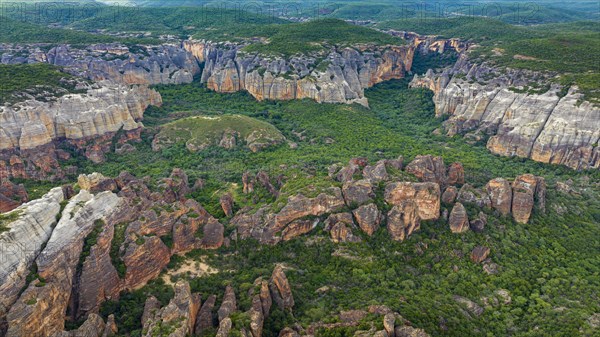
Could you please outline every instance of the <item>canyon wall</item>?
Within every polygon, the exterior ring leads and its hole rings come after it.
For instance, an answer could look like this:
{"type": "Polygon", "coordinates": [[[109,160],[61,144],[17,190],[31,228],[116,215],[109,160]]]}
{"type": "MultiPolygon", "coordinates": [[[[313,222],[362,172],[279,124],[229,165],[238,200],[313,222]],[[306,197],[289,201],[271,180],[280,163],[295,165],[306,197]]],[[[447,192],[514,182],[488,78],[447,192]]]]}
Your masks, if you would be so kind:
{"type": "Polygon", "coordinates": [[[192,82],[195,76],[200,75],[200,67],[194,56],[179,45],[137,46],[129,48],[118,44],[101,44],[78,48],[61,44],[46,51],[46,45],[22,45],[0,44],[0,63],[5,64],[21,64],[46,63],[58,66],[65,72],[76,76],[76,92],[57,97],[45,92],[34,94],[25,92],[17,103],[7,103],[0,107],[0,178],[62,179],[68,174],[75,174],[74,167],[61,167],[60,163],[70,157],[68,149],[79,152],[94,162],[103,162],[105,152],[111,151],[114,142],[120,144],[130,140],[138,140],[141,132],[143,113],[148,106],[162,104],[161,94],[147,86],[157,84],[179,84],[192,82]]]}
{"type": "Polygon", "coordinates": [[[454,67],[435,75],[432,70],[421,76],[415,76],[410,86],[428,88],[434,92],[434,100],[437,116],[451,115],[444,125],[448,135],[462,134],[474,141],[485,141],[489,150],[493,153],[505,156],[515,156],[527,158],[546,163],[565,165],[574,169],[591,169],[600,167],[600,108],[586,101],[576,87],[564,88],[551,82],[547,75],[524,70],[498,69],[485,64],[473,64],[467,59],[466,55],[462,55],[454,67]]]}
{"type": "Polygon", "coordinates": [[[358,46],[342,48],[333,47],[328,51],[306,55],[293,56],[287,59],[282,57],[271,57],[243,51],[244,45],[189,40],[184,42],[184,47],[205,65],[200,79],[209,88],[218,92],[230,93],[245,90],[258,100],[286,100],[307,98],[324,103],[357,103],[368,106],[368,102],[364,94],[364,89],[386,80],[403,78],[406,72],[410,71],[415,50],[411,45],[401,46],[358,46]]]}

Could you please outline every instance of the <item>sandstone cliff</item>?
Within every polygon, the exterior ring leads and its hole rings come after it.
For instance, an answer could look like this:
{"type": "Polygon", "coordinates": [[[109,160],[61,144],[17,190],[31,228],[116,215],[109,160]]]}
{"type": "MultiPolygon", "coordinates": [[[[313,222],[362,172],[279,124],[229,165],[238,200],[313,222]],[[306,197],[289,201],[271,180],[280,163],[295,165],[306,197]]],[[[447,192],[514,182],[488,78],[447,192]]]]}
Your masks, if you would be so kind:
{"type": "Polygon", "coordinates": [[[333,103],[357,103],[368,106],[367,100],[364,96],[364,89],[386,80],[404,77],[405,73],[411,69],[414,48],[410,46],[359,46],[352,48],[333,48],[327,53],[311,55],[294,56],[289,59],[259,55],[245,52],[242,45],[189,40],[184,42],[184,47],[204,64],[201,80],[209,88],[216,91],[229,93],[244,90],[259,100],[285,100],[309,98],[318,102],[333,103]]]}
{"type": "Polygon", "coordinates": [[[487,141],[487,149],[496,154],[529,158],[540,162],[565,165],[575,169],[600,168],[600,108],[582,100],[582,96],[575,87],[565,89],[557,85],[552,85],[547,75],[527,71],[507,69],[503,70],[483,64],[471,64],[466,55],[462,55],[454,67],[436,75],[431,70],[423,76],[414,76],[411,86],[430,88],[434,93],[437,117],[446,114],[451,116],[444,124],[449,136],[460,133],[475,141],[487,141]],[[531,89],[541,85],[547,88],[531,89]]]}

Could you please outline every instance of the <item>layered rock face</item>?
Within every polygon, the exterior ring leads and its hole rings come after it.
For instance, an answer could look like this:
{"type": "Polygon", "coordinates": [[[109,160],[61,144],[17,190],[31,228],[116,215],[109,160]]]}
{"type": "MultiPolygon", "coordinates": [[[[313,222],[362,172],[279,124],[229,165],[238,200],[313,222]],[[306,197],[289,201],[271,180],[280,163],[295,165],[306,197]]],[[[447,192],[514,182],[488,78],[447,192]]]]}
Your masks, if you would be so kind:
{"type": "MultiPolygon", "coordinates": [[[[8,336],[48,336],[63,331],[65,319],[78,319],[98,312],[101,303],[109,299],[118,299],[120,291],[136,289],[157,276],[168,263],[172,255],[199,248],[218,248],[223,242],[223,226],[194,201],[186,199],[184,194],[192,190],[187,186],[188,178],[182,170],[174,170],[171,176],[157,183],[161,192],[150,192],[145,182],[125,173],[114,179],[97,174],[80,177],[81,186],[87,188],[69,200],[61,214],[62,188],[53,189],[44,198],[30,202],[13,211],[18,217],[8,225],[9,231],[3,232],[0,238],[2,245],[15,252],[2,261],[2,270],[10,274],[1,274],[0,287],[3,291],[0,315],[0,326],[8,336]],[[28,273],[37,276],[27,285],[25,279],[28,273]]],[[[195,320],[189,324],[193,330],[195,320]]]]}
{"type": "Polygon", "coordinates": [[[565,165],[575,169],[587,169],[600,167],[600,108],[582,100],[582,95],[573,87],[565,93],[560,86],[549,84],[548,90],[540,89],[526,90],[530,86],[550,83],[550,79],[541,74],[527,71],[494,68],[484,64],[471,64],[466,55],[462,55],[454,67],[436,75],[431,71],[421,77],[416,75],[410,85],[416,87],[425,87],[433,90],[437,116],[447,114],[451,117],[444,124],[449,136],[460,133],[475,141],[487,139],[487,149],[496,154],[529,158],[540,162],[565,165]]]}
{"type": "Polygon", "coordinates": [[[0,291],[2,295],[0,299],[0,331],[2,331],[2,321],[12,304],[17,300],[20,289],[25,285],[27,276],[30,268],[43,246],[49,239],[61,208],[60,204],[63,200],[63,193],[61,188],[54,188],[44,196],[21,206],[4,216],[18,215],[17,219],[8,225],[8,231],[0,233],[0,253],[2,257],[0,261],[0,291]]]}
{"type": "Polygon", "coordinates": [[[90,45],[84,48],[77,48],[67,45],[60,45],[45,52],[37,45],[20,45],[0,44],[0,63],[5,64],[37,63],[41,62],[63,67],[71,74],[91,80],[95,82],[109,80],[126,85],[179,84],[192,82],[194,77],[200,73],[200,68],[192,54],[188,52],[179,44],[166,44],[154,46],[145,46],[141,45],[129,48],[119,44],[100,44],[90,45]]]}
{"type": "Polygon", "coordinates": [[[362,46],[354,48],[332,48],[329,52],[317,55],[301,56],[294,56],[289,59],[268,57],[255,54],[249,54],[242,51],[243,45],[226,43],[216,44],[210,42],[189,40],[184,42],[184,47],[200,61],[205,63],[201,79],[212,90],[229,93],[244,90],[259,100],[285,100],[309,98],[318,102],[333,103],[357,103],[368,106],[367,100],[364,96],[364,89],[386,80],[404,77],[405,72],[411,69],[414,50],[413,46],[362,46]]]}
{"type": "Polygon", "coordinates": [[[1,64],[36,63],[41,62],[59,66],[66,72],[93,83],[78,83],[77,89],[86,93],[76,93],[46,100],[33,97],[17,103],[0,107],[0,176],[9,177],[43,179],[62,179],[66,173],[75,173],[60,168],[59,161],[68,159],[69,153],[55,149],[60,142],[80,152],[94,162],[104,161],[104,153],[110,151],[113,138],[120,131],[118,142],[138,139],[144,110],[150,105],[159,105],[163,102],[159,93],[147,86],[154,84],[178,84],[191,82],[201,71],[196,59],[180,45],[138,46],[131,50],[124,46],[115,44],[93,45],[80,49],[65,45],[55,47],[46,52],[37,45],[4,45],[0,46],[1,64]]]}

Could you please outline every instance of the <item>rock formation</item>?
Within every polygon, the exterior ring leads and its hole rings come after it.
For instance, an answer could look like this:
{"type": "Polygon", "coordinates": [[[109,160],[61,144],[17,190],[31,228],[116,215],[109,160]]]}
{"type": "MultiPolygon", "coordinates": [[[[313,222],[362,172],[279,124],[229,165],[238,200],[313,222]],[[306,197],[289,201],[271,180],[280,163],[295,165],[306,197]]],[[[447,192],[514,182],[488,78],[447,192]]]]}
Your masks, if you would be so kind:
{"type": "Polygon", "coordinates": [[[196,317],[200,304],[198,295],[191,293],[189,284],[184,281],[180,281],[175,284],[175,295],[168,305],[160,309],[147,321],[146,336],[150,337],[161,335],[161,331],[165,330],[170,331],[169,336],[174,337],[185,337],[193,334],[196,317]]]}
{"type": "Polygon", "coordinates": [[[7,212],[11,210],[28,201],[28,195],[22,183],[18,185],[13,183],[7,179],[0,179],[0,213],[7,212]]]}
{"type": "Polygon", "coordinates": [[[283,310],[291,310],[294,305],[294,300],[288,280],[281,265],[277,265],[274,270],[270,280],[270,288],[271,296],[274,302],[283,310]]]}
{"type": "Polygon", "coordinates": [[[259,100],[284,100],[310,98],[318,102],[333,103],[356,103],[367,105],[367,100],[364,96],[364,89],[386,80],[404,77],[405,72],[411,69],[414,50],[413,46],[360,46],[352,48],[332,47],[329,51],[311,55],[296,55],[287,59],[280,57],[272,57],[239,51],[244,45],[229,43],[217,43],[190,40],[184,42],[184,47],[205,64],[201,79],[212,90],[228,93],[244,90],[259,100]]]}
{"type": "Polygon", "coordinates": [[[440,199],[441,193],[439,184],[431,182],[420,183],[404,182],[397,182],[395,183],[387,183],[385,190],[385,201],[391,205],[401,205],[402,202],[406,200],[413,200],[417,204],[419,217],[423,220],[430,220],[439,218],[440,210],[440,199]]]}
{"type": "Polygon", "coordinates": [[[467,231],[469,228],[469,222],[468,215],[465,208],[461,203],[457,202],[452,209],[449,218],[449,222],[450,228],[453,233],[461,233],[467,231]]]}
{"type": "Polygon", "coordinates": [[[416,202],[412,200],[406,200],[398,205],[393,206],[387,215],[387,227],[392,239],[396,241],[402,241],[409,236],[420,227],[420,218],[418,212],[418,206],[416,202]]]}
{"type": "Polygon", "coordinates": [[[528,86],[543,86],[552,80],[542,74],[529,71],[497,68],[484,64],[472,64],[465,53],[453,67],[437,75],[430,71],[422,77],[416,76],[411,83],[412,86],[430,88],[434,93],[437,117],[446,114],[450,115],[445,127],[449,135],[466,133],[468,139],[483,140],[488,136],[487,147],[494,154],[530,158],[540,162],[565,165],[575,169],[600,168],[600,108],[582,100],[582,95],[576,87],[569,88],[565,95],[561,86],[551,85],[547,91],[527,92],[528,86]]]}

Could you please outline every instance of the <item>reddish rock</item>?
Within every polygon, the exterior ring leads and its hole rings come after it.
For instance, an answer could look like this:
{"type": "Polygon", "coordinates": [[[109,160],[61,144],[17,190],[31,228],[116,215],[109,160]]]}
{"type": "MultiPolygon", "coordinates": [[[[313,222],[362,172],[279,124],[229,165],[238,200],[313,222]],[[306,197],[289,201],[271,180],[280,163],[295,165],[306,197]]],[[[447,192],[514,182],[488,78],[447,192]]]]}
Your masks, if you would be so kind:
{"type": "Polygon", "coordinates": [[[388,337],[395,337],[395,323],[396,319],[394,313],[389,313],[385,314],[383,321],[383,325],[388,337]]]}
{"type": "Polygon", "coordinates": [[[230,331],[232,327],[232,323],[231,319],[228,317],[224,319],[219,323],[219,327],[218,329],[215,337],[228,337],[230,333],[230,331]]]}
{"type": "Polygon", "coordinates": [[[451,204],[455,202],[458,193],[458,189],[454,186],[450,186],[448,187],[447,187],[442,195],[441,199],[443,203],[447,204],[451,204]]]}
{"type": "Polygon", "coordinates": [[[447,179],[446,168],[442,157],[434,157],[430,155],[425,155],[423,156],[419,155],[409,164],[406,167],[405,171],[414,174],[420,181],[427,182],[434,182],[440,185],[445,186],[447,179]]]}
{"type": "Polygon", "coordinates": [[[13,183],[7,179],[2,178],[0,182],[0,213],[10,211],[16,208],[22,204],[28,201],[28,195],[23,185],[21,184],[17,185],[13,183]]]}
{"type": "Polygon", "coordinates": [[[166,326],[170,327],[169,336],[176,337],[183,337],[192,335],[194,332],[195,322],[200,304],[199,296],[191,293],[190,286],[186,281],[180,280],[174,286],[174,296],[166,306],[158,310],[153,317],[149,318],[147,322],[146,336],[151,337],[156,336],[166,326]]]}
{"type": "Polygon", "coordinates": [[[385,162],[387,166],[388,166],[396,170],[401,171],[403,167],[403,164],[404,160],[403,156],[400,156],[396,159],[386,160],[385,162]]]}
{"type": "Polygon", "coordinates": [[[215,305],[216,299],[216,295],[210,295],[207,299],[202,305],[197,315],[194,330],[196,335],[202,335],[206,331],[214,327],[213,318],[213,310],[215,305]]]}
{"type": "Polygon", "coordinates": [[[336,223],[341,223],[347,225],[351,227],[356,227],[351,213],[347,212],[343,213],[339,213],[331,214],[328,217],[324,222],[324,230],[327,231],[331,230],[336,223]]]}
{"type": "Polygon", "coordinates": [[[237,309],[237,305],[235,293],[232,287],[228,285],[225,290],[225,295],[224,293],[223,301],[218,311],[218,318],[221,322],[224,318],[229,317],[229,315],[237,309]]]}
{"type": "Polygon", "coordinates": [[[476,246],[472,251],[470,256],[472,261],[475,263],[480,263],[484,261],[488,256],[490,252],[490,248],[482,246],[476,246]]]}
{"type": "Polygon", "coordinates": [[[224,226],[215,219],[211,218],[203,227],[203,237],[201,240],[201,247],[205,249],[217,249],[223,245],[224,237],[224,226]]]}
{"type": "Polygon", "coordinates": [[[252,337],[262,337],[264,318],[265,318],[263,313],[261,300],[259,295],[255,295],[252,300],[252,305],[249,311],[250,321],[250,332],[252,335],[252,337]]]}
{"type": "Polygon", "coordinates": [[[475,232],[479,233],[483,232],[484,229],[487,223],[487,216],[485,213],[481,212],[480,211],[478,219],[473,219],[475,220],[470,221],[470,228],[475,232]]]}
{"type": "Polygon", "coordinates": [[[385,160],[379,160],[376,165],[372,166],[366,166],[363,170],[363,178],[375,183],[380,181],[384,181],[388,179],[389,175],[388,174],[385,166],[386,162],[385,160]]]}
{"type": "Polygon", "coordinates": [[[260,285],[261,283],[260,294],[259,293],[260,298],[262,307],[263,314],[265,318],[269,316],[271,305],[272,307],[272,299],[269,288],[269,282],[265,280],[261,280],[260,285]]]}
{"type": "Polygon", "coordinates": [[[461,185],[465,183],[464,170],[463,166],[461,163],[455,162],[450,165],[448,169],[447,180],[447,184],[450,185],[454,185],[458,184],[461,185]]]}
{"type": "Polygon", "coordinates": [[[331,229],[330,232],[331,239],[334,243],[347,242],[361,242],[361,239],[353,234],[351,229],[348,226],[341,222],[337,222],[331,229]]]}
{"type": "Polygon", "coordinates": [[[291,310],[294,305],[294,300],[289,283],[281,265],[277,265],[274,270],[269,284],[270,286],[271,296],[275,303],[283,310],[291,310]]]}
{"type": "Polygon", "coordinates": [[[160,308],[160,302],[153,296],[151,296],[147,298],[145,302],[144,309],[141,320],[142,326],[145,331],[147,328],[151,318],[153,318],[156,313],[160,308]]]}
{"type": "Polygon", "coordinates": [[[372,202],[372,200],[375,196],[372,183],[368,180],[364,179],[363,180],[353,181],[349,181],[343,184],[342,191],[346,204],[351,207],[357,207],[367,203],[372,202]]]}
{"type": "Polygon", "coordinates": [[[108,178],[99,173],[93,173],[88,175],[80,175],[78,178],[78,184],[81,189],[87,190],[91,193],[98,193],[104,191],[117,191],[118,187],[116,182],[114,179],[108,178]]]}
{"type": "Polygon", "coordinates": [[[474,187],[469,184],[464,184],[461,188],[459,192],[457,197],[457,201],[465,204],[470,203],[468,204],[473,204],[481,208],[491,208],[491,201],[486,191],[474,187]]]}
{"type": "Polygon", "coordinates": [[[276,197],[278,196],[278,191],[272,183],[271,183],[269,175],[264,171],[259,171],[256,176],[257,181],[273,196],[276,197]]]}
{"type": "Polygon", "coordinates": [[[461,233],[467,231],[469,228],[469,221],[467,213],[465,207],[460,203],[456,203],[453,208],[450,214],[449,218],[449,222],[450,228],[453,233],[461,233]]]}
{"type": "Polygon", "coordinates": [[[431,220],[439,218],[441,201],[440,203],[440,187],[437,183],[427,182],[423,183],[403,182],[399,182],[395,183],[390,183],[386,185],[385,194],[385,201],[390,205],[399,205],[406,200],[413,200],[417,204],[419,212],[419,216],[421,220],[431,220]]]}
{"type": "Polygon", "coordinates": [[[501,178],[497,178],[488,182],[486,189],[491,201],[491,207],[502,215],[506,216],[511,213],[512,201],[512,189],[510,183],[505,179],[501,178]]]}
{"type": "Polygon", "coordinates": [[[125,243],[127,248],[123,258],[126,268],[125,283],[125,289],[135,289],[158,276],[162,270],[170,262],[170,249],[163,243],[159,237],[154,236],[152,237],[141,237],[125,243]]]}
{"type": "Polygon", "coordinates": [[[349,165],[342,168],[337,174],[337,180],[340,182],[344,183],[353,180],[354,176],[355,175],[360,172],[360,169],[358,165],[353,164],[349,164],[349,165]]]}
{"type": "Polygon", "coordinates": [[[280,331],[278,337],[300,337],[300,334],[294,330],[288,327],[287,327],[280,331]]]}
{"type": "Polygon", "coordinates": [[[368,159],[365,157],[356,157],[349,160],[349,165],[355,165],[359,167],[359,168],[363,168],[367,166],[368,164],[368,159]]]}
{"type": "Polygon", "coordinates": [[[242,176],[243,189],[243,193],[245,194],[252,193],[254,190],[254,179],[250,174],[249,172],[244,172],[242,176]]]}
{"type": "Polygon", "coordinates": [[[364,310],[349,310],[345,311],[341,311],[339,317],[340,315],[340,320],[345,323],[358,323],[368,315],[368,312],[364,310]]]}
{"type": "Polygon", "coordinates": [[[370,236],[378,229],[381,221],[381,214],[376,205],[374,204],[367,204],[369,205],[364,205],[356,209],[352,212],[359,226],[363,232],[370,236]]]}
{"type": "Polygon", "coordinates": [[[191,189],[189,187],[189,183],[188,178],[186,174],[183,170],[178,168],[174,168],[169,178],[163,178],[159,186],[163,191],[163,197],[166,202],[173,202],[179,200],[184,200],[187,194],[191,193],[191,189]]]}
{"type": "Polygon", "coordinates": [[[412,327],[413,326],[397,326],[395,329],[395,337],[431,337],[424,330],[412,327]]]}
{"type": "Polygon", "coordinates": [[[305,234],[311,231],[315,228],[319,221],[318,219],[300,219],[291,222],[282,232],[281,236],[283,241],[288,241],[294,238],[305,234]]]}
{"type": "Polygon", "coordinates": [[[89,256],[84,260],[79,280],[79,284],[77,297],[79,300],[77,317],[82,317],[88,313],[98,313],[101,303],[108,299],[117,300],[121,289],[121,281],[114,266],[112,264],[110,254],[111,244],[114,233],[114,226],[106,224],[97,239],[97,243],[90,250],[89,256]]]}
{"type": "Polygon", "coordinates": [[[516,177],[512,185],[513,192],[512,207],[512,214],[516,222],[524,224],[528,222],[534,207],[534,201],[538,180],[534,175],[526,174],[516,177]]]}
{"type": "Polygon", "coordinates": [[[392,207],[387,216],[387,225],[388,231],[393,240],[398,241],[402,241],[409,236],[420,227],[420,219],[418,215],[418,206],[413,200],[406,200],[399,205],[397,205],[392,207]]]}
{"type": "Polygon", "coordinates": [[[332,213],[340,210],[345,206],[341,191],[339,188],[330,188],[324,193],[319,194],[316,198],[308,198],[302,195],[298,195],[288,198],[288,202],[275,217],[274,224],[270,231],[275,233],[284,228],[284,226],[294,220],[309,216],[320,216],[326,213],[332,213]]]}
{"type": "Polygon", "coordinates": [[[226,217],[231,217],[233,214],[233,199],[230,193],[226,193],[220,197],[220,204],[223,211],[226,217]]]}

